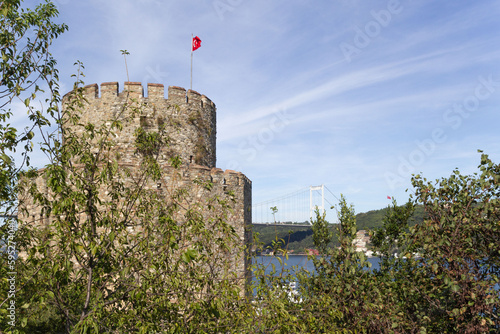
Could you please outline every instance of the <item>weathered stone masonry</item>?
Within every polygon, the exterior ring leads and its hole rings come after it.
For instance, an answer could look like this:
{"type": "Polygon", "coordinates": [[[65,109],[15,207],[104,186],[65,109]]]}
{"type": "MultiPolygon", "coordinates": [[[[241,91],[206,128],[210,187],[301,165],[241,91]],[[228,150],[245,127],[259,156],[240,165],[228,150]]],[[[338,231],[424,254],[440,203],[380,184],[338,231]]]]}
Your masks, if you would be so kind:
{"type": "MultiPolygon", "coordinates": [[[[191,90],[173,86],[168,87],[168,99],[164,95],[164,86],[160,84],[148,84],[146,97],[141,83],[126,82],[123,91],[119,92],[119,85],[115,82],[101,83],[100,96],[98,84],[89,85],[84,88],[84,95],[87,102],[81,113],[81,123],[92,123],[97,124],[118,118],[125,120],[119,137],[114,139],[116,143],[114,148],[119,157],[119,166],[140,170],[140,160],[136,153],[134,132],[140,127],[154,131],[163,126],[169,137],[168,149],[163,151],[159,158],[166,184],[147,184],[147,188],[171,189],[189,187],[195,179],[213,182],[212,195],[222,195],[230,191],[234,193],[236,200],[228,217],[228,221],[238,234],[241,246],[249,250],[251,242],[251,181],[242,173],[229,170],[224,171],[216,167],[216,108],[214,103],[205,96],[191,90]],[[182,166],[177,169],[171,167],[170,158],[176,155],[182,159],[182,166]],[[126,105],[141,105],[141,113],[131,114],[134,110],[126,105]]],[[[236,256],[233,252],[231,263],[243,283],[249,279],[249,257],[243,254],[236,256]]],[[[43,221],[40,209],[27,202],[26,207],[31,217],[24,217],[24,221],[43,221]]],[[[191,198],[199,198],[201,202],[206,193],[199,192],[190,194],[191,198]]],[[[44,189],[43,180],[38,178],[37,183],[40,189],[44,189]]],[[[63,99],[63,109],[68,103],[69,93],[63,99]]],[[[81,131],[81,127],[74,127],[75,132],[81,131]]]]}
{"type": "MultiPolygon", "coordinates": [[[[165,152],[160,161],[167,159],[173,155],[179,155],[184,163],[195,164],[212,168],[216,166],[216,108],[214,103],[205,96],[191,90],[187,91],[183,88],[172,86],[168,87],[168,100],[164,96],[164,87],[160,84],[148,84],[147,88],[148,96],[144,98],[144,90],[141,83],[131,82],[126,82],[123,92],[119,92],[118,82],[101,83],[101,97],[97,84],[85,86],[84,94],[89,103],[81,117],[82,123],[90,122],[96,123],[114,119],[119,115],[124,118],[134,111],[130,108],[123,108],[127,104],[134,100],[136,105],[141,105],[142,112],[131,121],[123,124],[122,135],[117,140],[116,148],[122,155],[120,161],[124,163],[136,162],[134,140],[134,132],[139,127],[157,130],[160,125],[164,126],[171,140],[170,145],[170,150],[165,152]]],[[[63,100],[63,105],[68,101],[68,93],[63,100]]]]}

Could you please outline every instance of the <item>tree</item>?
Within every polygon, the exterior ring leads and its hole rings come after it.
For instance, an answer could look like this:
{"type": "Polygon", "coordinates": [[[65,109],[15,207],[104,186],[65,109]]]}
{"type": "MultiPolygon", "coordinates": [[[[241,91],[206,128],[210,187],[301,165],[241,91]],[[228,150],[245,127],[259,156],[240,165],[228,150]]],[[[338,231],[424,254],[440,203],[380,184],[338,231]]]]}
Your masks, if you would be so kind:
{"type": "Polygon", "coordinates": [[[422,225],[418,225],[413,228],[407,242],[409,250],[423,254],[418,263],[420,267],[418,276],[426,279],[419,293],[427,306],[429,315],[428,326],[448,332],[459,332],[476,333],[495,332],[500,324],[498,312],[500,304],[499,295],[496,287],[499,282],[500,266],[500,203],[499,199],[500,189],[500,165],[493,163],[486,154],[482,154],[478,173],[471,175],[463,175],[456,169],[449,178],[444,178],[433,183],[418,175],[412,179],[416,200],[423,205],[428,217],[422,225]]]}
{"type": "Polygon", "coordinates": [[[20,0],[2,0],[0,4],[0,120],[0,162],[1,166],[0,183],[0,204],[5,213],[13,209],[12,204],[17,196],[15,190],[16,174],[25,163],[29,165],[29,156],[24,153],[24,161],[15,164],[11,155],[16,149],[19,144],[24,144],[25,153],[32,149],[33,129],[50,124],[46,115],[51,116],[57,110],[56,105],[59,101],[58,82],[58,73],[55,60],[50,54],[49,49],[54,39],[67,30],[67,26],[63,24],[57,24],[52,21],[59,14],[54,4],[49,1],[39,5],[34,10],[22,8],[20,0]],[[27,109],[31,124],[21,132],[7,123],[13,111],[9,108],[15,99],[21,100],[27,109]],[[43,89],[48,89],[48,97],[45,113],[31,105],[39,93],[43,93],[43,89]]]}
{"type": "MultiPolygon", "coordinates": [[[[406,205],[398,207],[396,201],[387,210],[383,228],[374,233],[374,246],[382,257],[380,270],[360,271],[363,255],[354,255],[352,241],[355,225],[349,208],[341,201],[341,229],[339,233],[341,248],[337,250],[327,249],[328,257],[314,260],[318,274],[304,279],[312,295],[307,295],[323,313],[333,309],[342,312],[336,321],[339,328],[380,333],[496,333],[500,325],[498,312],[500,304],[498,289],[500,265],[500,221],[500,165],[493,163],[486,154],[482,154],[478,173],[471,175],[463,175],[457,170],[448,178],[430,182],[418,175],[411,180],[416,193],[406,205]],[[408,227],[415,205],[422,205],[426,214],[423,223],[408,227]]],[[[322,216],[317,216],[315,239],[324,245],[328,240],[322,222],[322,216]]]]}
{"type": "Polygon", "coordinates": [[[339,247],[330,247],[331,240],[334,236],[324,214],[316,210],[316,218],[313,222],[314,239],[315,245],[321,254],[318,258],[312,257],[317,273],[311,276],[307,275],[301,276],[301,283],[304,287],[303,292],[310,310],[315,310],[314,314],[320,318],[319,323],[330,323],[329,327],[322,327],[321,331],[355,332],[355,331],[367,329],[364,325],[365,309],[365,303],[368,291],[372,287],[369,283],[370,275],[366,268],[370,266],[364,253],[357,252],[354,242],[357,233],[355,213],[353,206],[348,204],[343,194],[339,202],[337,233],[339,247]]]}
{"type": "Polygon", "coordinates": [[[400,250],[398,240],[403,239],[408,231],[409,226],[409,222],[414,213],[415,207],[411,200],[408,201],[405,206],[397,206],[397,202],[394,198],[391,206],[388,207],[384,218],[382,219],[383,227],[375,230],[372,237],[372,243],[375,248],[379,250],[380,254],[379,255],[382,259],[382,266],[386,260],[390,258],[400,250]]]}
{"type": "Polygon", "coordinates": [[[0,230],[1,267],[0,273],[1,280],[0,317],[3,326],[9,326],[20,322],[14,313],[23,305],[17,297],[19,286],[16,275],[17,274],[18,228],[15,218],[17,211],[17,191],[18,177],[20,170],[29,165],[29,154],[33,146],[34,129],[43,127],[49,124],[49,119],[54,115],[59,98],[58,85],[58,74],[55,61],[51,55],[49,49],[54,39],[67,30],[67,25],[52,22],[58,14],[56,7],[50,1],[39,5],[34,10],[22,8],[21,1],[13,0],[0,1],[0,179],[0,212],[3,220],[0,230]],[[20,131],[8,123],[13,112],[11,108],[14,100],[20,100],[28,112],[29,123],[25,129],[20,131]],[[45,104],[45,110],[35,108],[32,104],[44,90],[48,97],[45,104]],[[13,154],[16,150],[22,154],[22,160],[14,161],[13,154]],[[12,307],[16,310],[12,315],[12,307]]]}
{"type": "Polygon", "coordinates": [[[136,152],[139,169],[122,164],[113,139],[121,135],[122,124],[142,114],[142,104],[129,98],[125,101],[119,114],[98,124],[82,122],[79,115],[86,102],[83,87],[76,85],[58,122],[64,143],[54,134],[44,147],[52,160],[43,170],[25,172],[21,179],[21,207],[18,237],[21,254],[18,260],[18,284],[22,287],[16,297],[19,303],[18,314],[23,320],[17,332],[79,332],[88,333],[111,332],[200,332],[226,331],[234,310],[241,306],[241,287],[235,274],[233,261],[227,257],[243,252],[234,228],[227,223],[234,195],[229,191],[225,193],[215,192],[211,179],[197,179],[191,184],[179,186],[176,182],[182,173],[178,157],[172,155],[169,166],[161,165],[159,157],[167,148],[169,139],[161,124],[157,132],[138,128],[135,135],[136,152]],[[161,191],[157,187],[158,182],[162,184],[161,191]],[[193,194],[199,194],[203,201],[193,194]]]}

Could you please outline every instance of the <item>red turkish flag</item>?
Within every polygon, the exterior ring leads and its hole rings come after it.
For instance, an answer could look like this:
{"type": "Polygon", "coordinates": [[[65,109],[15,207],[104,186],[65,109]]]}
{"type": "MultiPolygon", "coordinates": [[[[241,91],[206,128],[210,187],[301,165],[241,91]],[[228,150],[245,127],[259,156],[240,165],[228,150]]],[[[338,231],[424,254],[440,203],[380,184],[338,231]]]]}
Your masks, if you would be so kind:
{"type": "Polygon", "coordinates": [[[198,49],[201,45],[201,39],[197,36],[193,38],[192,43],[192,51],[194,51],[198,49]]]}

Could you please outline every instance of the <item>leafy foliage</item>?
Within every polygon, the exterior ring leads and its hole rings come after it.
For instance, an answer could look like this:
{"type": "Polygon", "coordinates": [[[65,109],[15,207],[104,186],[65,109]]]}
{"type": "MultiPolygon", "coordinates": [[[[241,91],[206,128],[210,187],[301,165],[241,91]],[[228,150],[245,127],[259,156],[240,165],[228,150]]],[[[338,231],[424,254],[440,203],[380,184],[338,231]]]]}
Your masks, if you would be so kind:
{"type": "MultiPolygon", "coordinates": [[[[264,245],[263,250],[268,249],[276,238],[283,241],[281,247],[286,249],[295,253],[306,253],[308,249],[313,249],[316,247],[313,240],[313,232],[312,227],[294,226],[280,226],[279,224],[259,225],[253,225],[253,231],[259,234],[259,239],[264,245]]],[[[365,213],[356,213],[356,226],[358,231],[361,230],[374,231],[378,229],[383,230],[385,216],[391,207],[377,210],[373,210],[365,213]]],[[[413,204],[414,211],[408,222],[409,227],[423,222],[424,218],[424,210],[423,205],[413,204]]],[[[339,246],[337,232],[333,225],[329,225],[333,236],[329,247],[335,247],[339,246]]]]}
{"type": "Polygon", "coordinates": [[[389,207],[383,220],[383,227],[375,231],[372,238],[373,246],[379,250],[379,255],[384,259],[388,258],[399,251],[398,244],[399,240],[403,239],[409,227],[409,223],[414,211],[414,204],[409,200],[405,206],[398,207],[395,199],[394,198],[392,207],[389,207]]]}
{"type": "Polygon", "coordinates": [[[31,151],[33,147],[32,141],[35,129],[49,124],[49,120],[42,112],[31,105],[44,88],[49,90],[49,96],[45,113],[52,115],[57,111],[56,105],[59,100],[58,83],[58,74],[55,61],[48,50],[52,41],[68,28],[63,24],[59,25],[51,22],[58,14],[56,7],[50,2],[38,5],[34,10],[22,8],[20,0],[2,0],[0,4],[0,158],[0,203],[3,213],[9,215],[15,210],[17,175],[19,171],[25,164],[29,165],[29,155],[26,153],[31,151]],[[27,109],[31,125],[20,132],[8,122],[12,114],[11,105],[14,100],[19,100],[27,109]],[[14,162],[12,155],[21,145],[24,161],[14,162]]]}
{"type": "MultiPolygon", "coordinates": [[[[499,245],[499,212],[500,167],[483,154],[479,168],[480,173],[463,176],[456,169],[449,178],[429,182],[417,174],[411,181],[416,190],[414,200],[399,208],[394,200],[384,219],[384,226],[374,233],[374,245],[383,257],[379,270],[361,270],[365,263],[362,255],[354,256],[351,233],[356,230],[352,212],[341,200],[341,230],[339,234],[341,249],[327,249],[326,255],[314,260],[317,272],[311,279],[306,278],[304,282],[314,297],[329,298],[329,307],[341,311],[342,315],[337,321],[338,327],[353,330],[382,333],[496,333],[500,325],[498,313],[500,302],[498,290],[500,250],[499,245]],[[416,204],[423,205],[427,218],[420,224],[409,226],[409,221],[416,204]],[[399,256],[394,256],[397,249],[399,256]]],[[[327,241],[319,214],[316,223],[319,240],[327,241]]]]}
{"type": "Polygon", "coordinates": [[[23,174],[21,186],[21,207],[19,228],[17,232],[21,254],[17,260],[19,271],[23,273],[16,283],[23,287],[16,298],[26,304],[27,308],[16,310],[24,325],[16,328],[18,332],[80,332],[85,333],[147,331],[185,332],[216,331],[227,326],[231,307],[237,307],[242,293],[227,255],[232,254],[237,259],[241,251],[235,231],[226,221],[233,199],[230,193],[225,196],[210,193],[211,185],[200,179],[181,188],[175,185],[176,175],[163,175],[156,159],[168,140],[164,132],[153,133],[137,132],[136,143],[142,169],[133,169],[121,164],[112,139],[120,135],[121,124],[141,113],[141,106],[124,108],[114,119],[104,121],[100,124],[82,123],[76,111],[86,103],[81,88],[75,86],[71,102],[59,122],[64,144],[58,142],[58,136],[54,135],[45,147],[53,159],[42,171],[23,174]],[[32,202],[44,213],[33,222],[31,213],[27,209],[32,202]],[[156,189],[156,181],[162,181],[165,191],[156,189]],[[189,194],[203,194],[203,203],[189,194]]]}

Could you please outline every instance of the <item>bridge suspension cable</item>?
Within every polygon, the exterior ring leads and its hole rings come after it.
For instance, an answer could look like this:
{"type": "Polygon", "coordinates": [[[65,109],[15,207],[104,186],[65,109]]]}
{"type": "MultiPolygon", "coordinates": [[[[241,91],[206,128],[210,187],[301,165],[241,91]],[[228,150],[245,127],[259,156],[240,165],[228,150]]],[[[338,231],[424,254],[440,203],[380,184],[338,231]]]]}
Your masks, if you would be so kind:
{"type": "MultiPolygon", "coordinates": [[[[299,190],[273,199],[258,203],[252,205],[252,215],[254,224],[269,224],[273,223],[288,224],[310,224],[312,218],[314,218],[314,214],[316,207],[322,212],[328,212],[333,205],[325,195],[325,190],[336,199],[338,199],[325,185],[305,187],[299,190]],[[325,208],[325,202],[330,206],[325,208]],[[271,209],[276,207],[277,211],[271,209]]],[[[330,219],[337,219],[330,216],[330,219]]]]}

